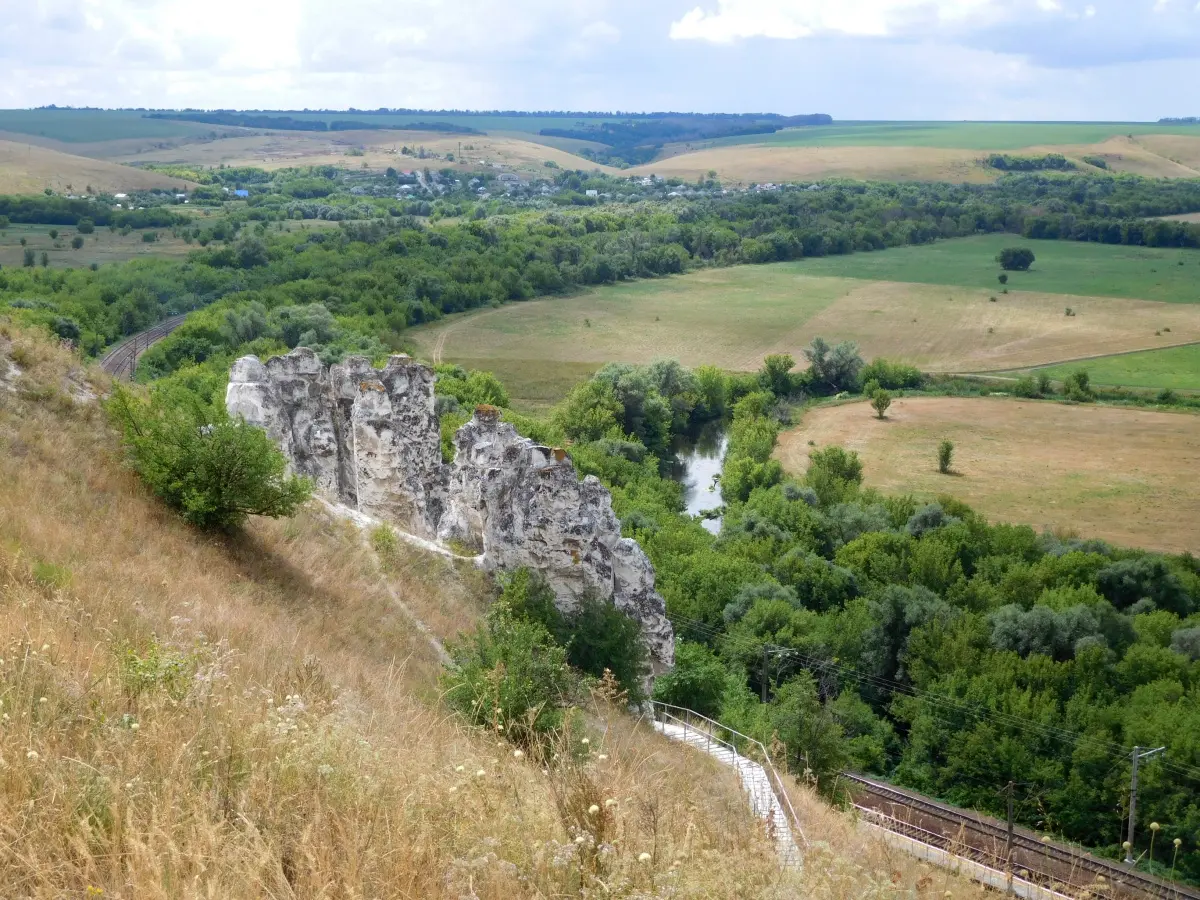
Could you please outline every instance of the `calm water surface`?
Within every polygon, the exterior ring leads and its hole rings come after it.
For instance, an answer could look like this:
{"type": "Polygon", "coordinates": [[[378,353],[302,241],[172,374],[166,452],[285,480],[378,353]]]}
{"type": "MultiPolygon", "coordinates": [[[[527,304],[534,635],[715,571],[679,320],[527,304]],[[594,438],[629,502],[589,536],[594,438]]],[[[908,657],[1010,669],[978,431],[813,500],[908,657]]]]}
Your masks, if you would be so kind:
{"type": "MultiPolygon", "coordinates": [[[[673,448],[675,455],[672,477],[683,485],[685,493],[686,511],[689,515],[698,516],[711,510],[718,510],[722,505],[722,496],[718,478],[728,444],[724,422],[714,422],[706,426],[695,436],[678,438],[673,448]]],[[[702,524],[705,529],[714,534],[720,532],[721,520],[717,518],[704,518],[702,524]]]]}

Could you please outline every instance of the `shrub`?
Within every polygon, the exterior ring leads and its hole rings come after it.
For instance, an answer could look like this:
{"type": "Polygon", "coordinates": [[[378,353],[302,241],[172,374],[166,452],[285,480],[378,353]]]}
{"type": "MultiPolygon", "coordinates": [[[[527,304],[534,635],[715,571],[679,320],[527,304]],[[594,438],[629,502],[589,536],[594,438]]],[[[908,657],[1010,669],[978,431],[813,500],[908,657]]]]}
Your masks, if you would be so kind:
{"type": "Polygon", "coordinates": [[[931,503],[919,509],[911,516],[906,525],[906,531],[911,537],[919,538],[931,531],[956,523],[960,520],[947,514],[941,505],[937,503],[931,503]]]}
{"type": "Polygon", "coordinates": [[[810,465],[805,477],[806,483],[815,491],[822,506],[827,506],[844,501],[856,494],[863,478],[863,465],[857,453],[834,446],[809,453],[810,465]]]}
{"type": "Polygon", "coordinates": [[[1027,248],[1005,248],[998,254],[997,259],[1003,269],[1010,271],[1027,271],[1035,261],[1035,254],[1027,248]]]}
{"type": "Polygon", "coordinates": [[[1006,273],[1000,273],[998,277],[999,282],[1001,285],[1005,285],[1008,283],[1009,277],[1006,273]]]}
{"type": "Polygon", "coordinates": [[[263,430],[229,419],[219,407],[207,407],[185,391],[156,391],[148,401],[137,397],[127,389],[117,388],[104,408],[121,434],[128,462],[158,497],[198,528],[229,531],[241,525],[249,515],[289,516],[310,497],[312,488],[309,480],[286,475],[286,460],[263,430]]]}
{"type": "Polygon", "coordinates": [[[949,440],[943,440],[939,445],[937,455],[939,472],[943,474],[950,474],[954,449],[954,444],[949,440]]]}
{"type": "Polygon", "coordinates": [[[633,702],[640,702],[645,696],[643,682],[647,669],[647,655],[639,624],[619,610],[611,601],[589,593],[579,598],[574,609],[564,612],[558,608],[553,591],[541,575],[525,567],[500,576],[501,594],[499,602],[517,619],[541,625],[565,651],[568,664],[585,673],[599,678],[608,670],[633,702]]]}
{"type": "Polygon", "coordinates": [[[1023,398],[1036,398],[1041,396],[1038,384],[1034,377],[1029,375],[1019,377],[1013,387],[1012,392],[1015,396],[1023,398]]]}
{"type": "Polygon", "coordinates": [[[95,230],[94,222],[90,219],[85,218],[81,218],[78,222],[76,227],[79,234],[92,234],[95,230]]]}
{"type": "Polygon", "coordinates": [[[35,251],[27,247],[23,252],[23,267],[32,267],[35,265],[36,259],[35,251]]]}
{"type": "Polygon", "coordinates": [[[891,394],[887,391],[882,389],[877,389],[871,396],[871,405],[879,419],[884,419],[886,413],[892,402],[891,394]]]}
{"type": "Polygon", "coordinates": [[[152,243],[158,240],[157,232],[147,231],[142,233],[141,240],[145,243],[152,243]]]}
{"type": "Polygon", "coordinates": [[[1087,371],[1080,369],[1067,376],[1063,384],[1063,394],[1067,399],[1077,402],[1091,402],[1095,400],[1095,395],[1090,386],[1090,377],[1087,371]]]}
{"type": "Polygon", "coordinates": [[[57,228],[52,228],[47,232],[52,240],[56,240],[58,238],[59,232],[57,228]]]}
{"type": "Polygon", "coordinates": [[[914,389],[922,387],[924,381],[924,377],[919,369],[913,366],[891,362],[884,358],[877,358],[863,368],[859,376],[865,384],[872,381],[876,382],[878,387],[890,390],[914,389]]]}
{"type": "Polygon", "coordinates": [[[79,235],[75,235],[71,241],[71,245],[73,249],[77,250],[81,249],[84,245],[84,238],[79,235]]]}
{"type": "Polygon", "coordinates": [[[523,746],[540,745],[560,729],[564,720],[564,711],[573,699],[576,683],[568,666],[565,649],[557,645],[548,630],[539,623],[518,618],[504,601],[498,601],[489,610],[484,622],[462,644],[450,646],[452,665],[442,678],[447,703],[474,724],[494,728],[514,743],[523,746]]]}
{"type": "Polygon", "coordinates": [[[658,678],[655,683],[654,698],[664,703],[675,705],[711,717],[716,717],[719,712],[727,676],[725,668],[719,659],[704,645],[687,641],[679,641],[675,651],[675,666],[672,671],[658,678]]]}

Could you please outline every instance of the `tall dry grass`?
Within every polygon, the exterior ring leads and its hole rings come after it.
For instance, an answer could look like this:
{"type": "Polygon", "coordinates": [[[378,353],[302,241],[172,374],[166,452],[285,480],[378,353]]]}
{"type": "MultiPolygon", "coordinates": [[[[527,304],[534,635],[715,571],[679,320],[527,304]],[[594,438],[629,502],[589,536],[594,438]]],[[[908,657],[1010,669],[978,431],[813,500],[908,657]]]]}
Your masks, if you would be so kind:
{"type": "MultiPolygon", "coordinates": [[[[422,609],[446,597],[448,627],[485,603],[478,574],[414,554],[389,562],[386,576],[358,533],[312,509],[287,522],[258,522],[232,540],[199,535],[158,504],[120,463],[113,438],[89,394],[104,389],[103,379],[85,371],[65,351],[0,324],[0,355],[20,360],[0,387],[0,897],[228,898],[791,897],[839,898],[908,896],[927,888],[916,868],[853,859],[836,845],[842,831],[830,831],[829,851],[815,850],[803,875],[783,871],[729,770],[600,704],[588,732],[571,735],[571,765],[547,765],[519,756],[498,736],[465,729],[438,707],[434,653],[397,610],[389,588],[422,609]]],[[[824,807],[807,833],[817,839],[840,818],[824,807]]]]}

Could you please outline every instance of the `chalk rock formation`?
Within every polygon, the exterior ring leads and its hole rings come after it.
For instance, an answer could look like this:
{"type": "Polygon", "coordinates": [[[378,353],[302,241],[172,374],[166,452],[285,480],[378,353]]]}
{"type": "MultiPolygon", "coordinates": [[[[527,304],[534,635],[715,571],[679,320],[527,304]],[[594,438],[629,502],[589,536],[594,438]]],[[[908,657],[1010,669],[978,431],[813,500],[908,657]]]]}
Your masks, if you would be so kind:
{"type": "Polygon", "coordinates": [[[228,412],[262,428],[279,443],[294,472],[313,478],[318,492],[375,517],[400,522],[423,536],[432,536],[443,507],[445,473],[440,454],[440,431],[433,404],[433,372],[405,356],[393,356],[383,370],[374,370],[367,359],[355,356],[326,370],[312,350],[300,348],[262,364],[256,357],[241,357],[232,368],[226,401],[228,412]]]}
{"type": "Polygon", "coordinates": [[[458,430],[454,440],[456,455],[449,477],[447,510],[439,525],[439,538],[458,540],[482,550],[487,565],[502,569],[528,567],[543,573],[564,608],[571,608],[585,592],[612,598],[617,607],[640,623],[656,670],[671,666],[673,659],[673,630],[665,616],[663,599],[654,591],[654,571],[637,542],[621,536],[620,524],[612,510],[610,492],[592,475],[580,481],[566,452],[542,446],[520,436],[512,425],[500,422],[497,410],[480,406],[473,419],[458,430]]]}
{"type": "Polygon", "coordinates": [[[609,599],[641,624],[655,674],[673,665],[673,633],[662,598],[655,592],[653,567],[635,541],[622,537],[607,489],[593,476],[580,481],[567,454],[521,437],[493,408],[483,407],[455,436],[455,463],[446,466],[441,459],[439,423],[434,410],[434,372],[405,356],[393,356],[383,370],[375,370],[364,357],[352,357],[326,370],[312,351],[302,348],[263,363],[253,356],[240,359],[233,365],[226,400],[228,412],[262,428],[278,442],[294,471],[312,478],[321,494],[422,536],[458,540],[481,550],[486,566],[499,570],[527,566],[545,575],[563,609],[571,609],[587,591],[609,599]]]}

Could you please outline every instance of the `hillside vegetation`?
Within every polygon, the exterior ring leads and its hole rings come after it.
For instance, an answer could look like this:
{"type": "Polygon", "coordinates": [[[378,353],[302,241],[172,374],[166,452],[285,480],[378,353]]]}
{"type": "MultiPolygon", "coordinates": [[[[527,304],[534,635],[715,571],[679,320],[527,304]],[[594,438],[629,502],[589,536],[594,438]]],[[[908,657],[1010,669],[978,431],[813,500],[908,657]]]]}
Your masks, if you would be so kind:
{"type": "Polygon", "coordinates": [[[46,187],[61,193],[74,192],[83,194],[89,184],[94,191],[107,193],[158,188],[169,189],[184,189],[189,185],[186,181],[105,161],[66,153],[32,144],[0,140],[0,194],[41,194],[46,187]]]}
{"type": "Polygon", "coordinates": [[[881,898],[918,887],[970,898],[983,894],[956,879],[894,857],[801,789],[795,795],[806,824],[827,845],[811,852],[803,875],[780,873],[771,844],[729,773],[695,752],[664,741],[622,714],[597,706],[590,753],[576,766],[541,768],[490,735],[465,728],[437,704],[435,656],[396,607],[397,595],[418,611],[442,609],[442,633],[470,626],[488,593],[476,572],[399,548],[383,572],[354,529],[313,509],[288,522],[258,522],[228,540],[201,537],[160,506],[122,465],[94,398],[107,381],[44,339],[0,323],[0,830],[0,880],[6,896],[151,898],[476,897],[616,896],[881,898]],[[605,805],[603,830],[586,831],[582,810],[593,797],[605,805]]]}

